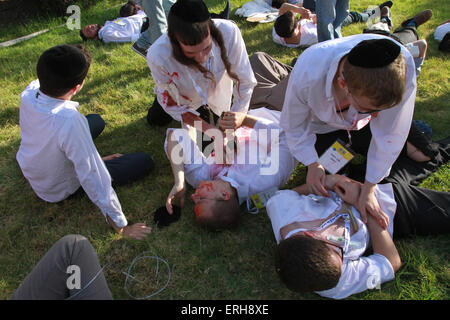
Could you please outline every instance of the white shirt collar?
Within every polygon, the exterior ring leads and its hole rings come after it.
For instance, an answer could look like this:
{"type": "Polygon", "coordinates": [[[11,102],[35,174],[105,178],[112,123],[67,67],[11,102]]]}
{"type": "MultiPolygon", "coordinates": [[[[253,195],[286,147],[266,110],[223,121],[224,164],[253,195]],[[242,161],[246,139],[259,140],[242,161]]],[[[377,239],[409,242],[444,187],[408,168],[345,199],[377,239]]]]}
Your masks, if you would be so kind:
{"type": "Polygon", "coordinates": [[[326,80],[326,84],[325,91],[326,95],[329,100],[334,99],[332,87],[333,87],[333,81],[336,74],[338,70],[339,63],[343,56],[347,54],[349,52],[341,52],[335,56],[331,62],[328,71],[326,80]]]}
{"type": "Polygon", "coordinates": [[[40,90],[38,90],[36,94],[36,99],[39,105],[45,107],[51,107],[51,109],[53,109],[58,106],[62,104],[66,107],[78,110],[79,106],[79,103],[74,101],[61,99],[52,97],[45,94],[40,90]]]}

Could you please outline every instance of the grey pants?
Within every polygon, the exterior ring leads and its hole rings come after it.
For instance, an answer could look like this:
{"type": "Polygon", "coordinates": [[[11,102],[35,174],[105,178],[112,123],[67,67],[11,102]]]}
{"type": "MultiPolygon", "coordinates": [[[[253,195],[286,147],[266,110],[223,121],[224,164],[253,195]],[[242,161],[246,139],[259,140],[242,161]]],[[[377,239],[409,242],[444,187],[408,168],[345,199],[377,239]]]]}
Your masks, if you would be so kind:
{"type": "Polygon", "coordinates": [[[256,52],[251,56],[249,60],[257,82],[252,94],[249,108],[254,109],[262,107],[266,107],[270,109],[281,111],[283,106],[286,91],[290,73],[293,68],[276,60],[266,53],[262,52],[256,52]]]}
{"type": "Polygon", "coordinates": [[[89,240],[80,235],[67,235],[56,242],[38,263],[31,272],[25,279],[11,297],[12,300],[60,300],[65,299],[88,300],[111,300],[112,296],[103,273],[100,266],[97,255],[89,240]],[[69,266],[74,266],[78,267],[80,277],[79,286],[75,279],[77,272],[70,270],[69,266]]]}

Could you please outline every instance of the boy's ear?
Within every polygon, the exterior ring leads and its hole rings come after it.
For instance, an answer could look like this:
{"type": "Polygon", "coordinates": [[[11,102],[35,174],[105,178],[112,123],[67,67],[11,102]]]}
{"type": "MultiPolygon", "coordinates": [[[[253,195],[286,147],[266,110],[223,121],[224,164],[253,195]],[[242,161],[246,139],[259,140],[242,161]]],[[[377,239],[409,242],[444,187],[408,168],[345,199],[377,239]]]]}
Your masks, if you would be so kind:
{"type": "Polygon", "coordinates": [[[223,200],[227,201],[228,200],[231,198],[231,194],[227,191],[222,191],[222,194],[223,200]]]}
{"type": "Polygon", "coordinates": [[[73,91],[74,94],[77,94],[80,90],[81,92],[81,90],[84,85],[85,80],[84,79],[82,83],[77,85],[73,88],[70,90],[73,91]]]}
{"type": "Polygon", "coordinates": [[[337,78],[337,82],[340,88],[343,89],[347,89],[347,85],[345,80],[341,73],[337,78]]]}

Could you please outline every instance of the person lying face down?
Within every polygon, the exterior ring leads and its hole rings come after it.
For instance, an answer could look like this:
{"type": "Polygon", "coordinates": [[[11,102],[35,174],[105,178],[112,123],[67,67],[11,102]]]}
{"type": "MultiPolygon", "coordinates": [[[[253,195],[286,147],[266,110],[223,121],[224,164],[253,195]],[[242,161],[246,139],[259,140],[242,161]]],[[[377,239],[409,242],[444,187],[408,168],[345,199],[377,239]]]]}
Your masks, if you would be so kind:
{"type": "MultiPolygon", "coordinates": [[[[237,150],[233,150],[232,144],[222,144],[223,132],[216,128],[217,135],[207,133],[214,128],[205,129],[207,134],[213,138],[214,142],[208,146],[215,149],[210,156],[206,157],[192,139],[186,129],[169,129],[166,140],[166,152],[170,161],[175,181],[174,185],[167,198],[166,205],[168,212],[172,214],[172,206],[175,201],[179,201],[181,208],[184,204],[185,190],[185,180],[196,189],[191,198],[195,204],[195,219],[199,225],[215,230],[230,227],[237,223],[241,204],[249,199],[251,195],[276,187],[282,187],[290,176],[297,163],[290,153],[285,140],[284,134],[278,124],[279,112],[263,108],[259,108],[246,113],[234,113],[233,118],[238,117],[239,126],[235,133],[237,150]],[[225,146],[226,152],[220,152],[225,146]]],[[[199,121],[207,128],[208,123],[199,121]]],[[[224,115],[225,122],[228,113],[224,115]]]]}

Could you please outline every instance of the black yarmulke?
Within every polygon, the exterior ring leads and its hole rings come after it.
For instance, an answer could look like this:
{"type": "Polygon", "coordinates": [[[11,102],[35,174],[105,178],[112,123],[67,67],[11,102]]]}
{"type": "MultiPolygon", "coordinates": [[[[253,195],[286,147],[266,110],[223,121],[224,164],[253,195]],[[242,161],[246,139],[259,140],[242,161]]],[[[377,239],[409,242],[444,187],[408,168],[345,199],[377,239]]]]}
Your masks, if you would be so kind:
{"type": "Polygon", "coordinates": [[[387,66],[391,63],[397,58],[401,51],[400,46],[390,40],[386,39],[374,39],[370,40],[365,40],[359,43],[352,49],[348,55],[348,59],[349,63],[353,65],[358,67],[369,68],[379,68],[387,66]]]}
{"type": "Polygon", "coordinates": [[[166,206],[163,206],[157,209],[154,213],[154,221],[158,226],[160,228],[167,226],[168,226],[172,223],[178,221],[181,215],[181,208],[175,205],[173,205],[173,211],[172,215],[169,214],[166,208],[166,206]]]}
{"type": "Polygon", "coordinates": [[[210,14],[205,4],[202,0],[179,0],[170,8],[170,13],[182,20],[189,23],[195,23],[204,22],[210,19],[210,14]]]}

